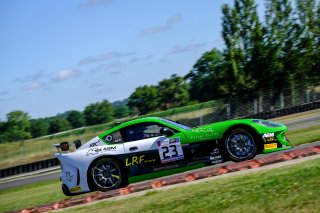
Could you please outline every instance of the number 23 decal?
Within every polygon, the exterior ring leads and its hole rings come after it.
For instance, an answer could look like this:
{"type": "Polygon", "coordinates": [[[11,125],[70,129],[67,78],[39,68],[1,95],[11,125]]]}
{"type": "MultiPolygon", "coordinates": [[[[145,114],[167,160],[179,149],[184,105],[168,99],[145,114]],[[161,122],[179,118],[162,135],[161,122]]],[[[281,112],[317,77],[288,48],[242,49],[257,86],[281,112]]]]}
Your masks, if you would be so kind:
{"type": "Polygon", "coordinates": [[[169,147],[166,146],[160,147],[164,150],[162,154],[163,154],[163,158],[166,159],[178,156],[177,148],[176,145],[169,145],[169,147]],[[171,155],[170,155],[171,152],[175,152],[171,155]],[[168,152],[170,151],[170,153],[168,152]],[[170,150],[169,149],[170,147],[170,150]]]}
{"type": "Polygon", "coordinates": [[[158,149],[160,157],[161,163],[167,163],[173,161],[184,159],[183,151],[181,145],[179,136],[178,138],[167,139],[162,141],[158,141],[158,149]]]}

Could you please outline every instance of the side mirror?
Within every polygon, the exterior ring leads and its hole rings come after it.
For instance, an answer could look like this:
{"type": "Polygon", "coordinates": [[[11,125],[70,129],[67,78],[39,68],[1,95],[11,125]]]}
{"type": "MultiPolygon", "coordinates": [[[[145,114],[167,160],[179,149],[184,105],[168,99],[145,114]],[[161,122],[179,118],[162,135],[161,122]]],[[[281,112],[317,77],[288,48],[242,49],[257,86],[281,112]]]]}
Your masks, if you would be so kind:
{"type": "Polygon", "coordinates": [[[174,131],[173,131],[167,127],[162,127],[160,130],[160,135],[164,135],[168,137],[169,137],[175,134],[174,131]]]}

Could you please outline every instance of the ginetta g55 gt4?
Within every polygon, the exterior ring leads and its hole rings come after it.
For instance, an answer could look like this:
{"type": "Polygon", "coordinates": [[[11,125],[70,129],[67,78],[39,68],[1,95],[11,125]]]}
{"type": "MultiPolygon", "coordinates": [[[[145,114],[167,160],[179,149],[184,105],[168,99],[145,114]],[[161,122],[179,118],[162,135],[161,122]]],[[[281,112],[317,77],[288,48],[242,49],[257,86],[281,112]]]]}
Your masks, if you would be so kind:
{"type": "Polygon", "coordinates": [[[108,130],[82,145],[80,141],[74,142],[76,148],[72,153],[69,149],[69,142],[63,142],[56,145],[59,152],[55,154],[61,163],[61,173],[62,189],[65,195],[73,195],[85,192],[98,190],[105,191],[112,189],[123,187],[128,185],[128,177],[169,168],[176,165],[181,166],[190,165],[195,163],[216,164],[230,159],[238,162],[254,158],[257,153],[267,153],[292,148],[285,136],[286,126],[266,120],[250,119],[230,120],[197,127],[190,127],[167,119],[155,117],[145,117],[123,123],[108,130]]]}

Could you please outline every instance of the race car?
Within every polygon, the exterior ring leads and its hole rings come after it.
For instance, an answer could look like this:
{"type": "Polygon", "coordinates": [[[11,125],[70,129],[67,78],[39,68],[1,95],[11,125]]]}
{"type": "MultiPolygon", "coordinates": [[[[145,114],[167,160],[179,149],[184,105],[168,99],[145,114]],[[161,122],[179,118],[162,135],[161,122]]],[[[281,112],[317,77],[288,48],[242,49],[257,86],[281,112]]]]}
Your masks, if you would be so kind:
{"type": "Polygon", "coordinates": [[[59,152],[55,154],[61,164],[61,177],[63,193],[68,196],[98,190],[103,191],[128,186],[128,177],[175,167],[189,165],[197,163],[216,164],[229,160],[238,162],[254,158],[259,153],[268,153],[293,148],[285,136],[286,126],[268,120],[248,119],[230,120],[197,127],[192,127],[163,118],[155,117],[146,117],[133,120],[117,125],[82,145],[80,141],[75,141],[72,147],[72,143],[64,142],[56,145],[59,152]],[[69,149],[75,146],[73,152],[69,149]]]}

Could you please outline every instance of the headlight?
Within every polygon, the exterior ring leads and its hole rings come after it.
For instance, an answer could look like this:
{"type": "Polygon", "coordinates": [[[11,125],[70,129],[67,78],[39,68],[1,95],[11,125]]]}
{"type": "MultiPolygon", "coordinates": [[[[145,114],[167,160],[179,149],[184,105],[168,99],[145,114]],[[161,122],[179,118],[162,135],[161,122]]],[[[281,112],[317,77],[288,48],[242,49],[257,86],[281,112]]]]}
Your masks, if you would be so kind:
{"type": "Polygon", "coordinates": [[[265,120],[261,120],[255,119],[251,121],[253,122],[264,126],[273,127],[279,127],[282,125],[271,121],[265,120]]]}

